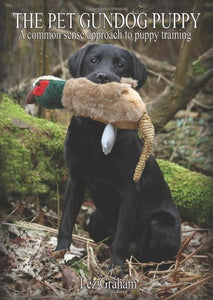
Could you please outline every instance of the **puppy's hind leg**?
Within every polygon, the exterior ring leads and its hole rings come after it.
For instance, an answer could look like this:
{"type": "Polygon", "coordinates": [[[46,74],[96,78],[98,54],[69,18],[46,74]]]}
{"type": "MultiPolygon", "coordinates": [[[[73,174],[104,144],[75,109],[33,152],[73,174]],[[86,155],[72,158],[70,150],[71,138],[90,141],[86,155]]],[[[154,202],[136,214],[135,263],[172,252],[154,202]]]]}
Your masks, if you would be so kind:
{"type": "Polygon", "coordinates": [[[91,214],[89,223],[87,226],[87,231],[88,231],[90,236],[96,243],[102,241],[109,246],[112,244],[113,237],[114,235],[114,231],[111,225],[107,222],[103,216],[99,211],[96,210],[91,214]]]}
{"type": "Polygon", "coordinates": [[[152,217],[147,226],[144,233],[143,238],[139,246],[140,249],[137,256],[140,261],[150,261],[159,262],[169,260],[173,260],[177,253],[180,247],[180,225],[179,221],[174,219],[171,215],[167,213],[162,212],[152,217]]]}

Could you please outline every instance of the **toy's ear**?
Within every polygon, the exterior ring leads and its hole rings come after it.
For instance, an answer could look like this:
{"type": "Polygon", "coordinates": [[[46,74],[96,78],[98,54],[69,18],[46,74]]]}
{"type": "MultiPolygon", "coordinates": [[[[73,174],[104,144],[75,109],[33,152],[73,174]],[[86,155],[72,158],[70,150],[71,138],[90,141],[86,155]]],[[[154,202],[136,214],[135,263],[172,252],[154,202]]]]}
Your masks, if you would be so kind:
{"type": "Polygon", "coordinates": [[[135,52],[130,52],[131,58],[132,58],[133,74],[133,79],[137,80],[138,82],[137,89],[141,88],[144,84],[147,78],[147,69],[145,67],[136,56],[134,53],[135,52]]]}
{"type": "Polygon", "coordinates": [[[83,60],[87,52],[90,48],[94,46],[95,45],[87,45],[87,46],[78,51],[73,55],[69,58],[68,63],[68,67],[71,74],[74,78],[82,76],[81,75],[81,69],[83,60]]]}

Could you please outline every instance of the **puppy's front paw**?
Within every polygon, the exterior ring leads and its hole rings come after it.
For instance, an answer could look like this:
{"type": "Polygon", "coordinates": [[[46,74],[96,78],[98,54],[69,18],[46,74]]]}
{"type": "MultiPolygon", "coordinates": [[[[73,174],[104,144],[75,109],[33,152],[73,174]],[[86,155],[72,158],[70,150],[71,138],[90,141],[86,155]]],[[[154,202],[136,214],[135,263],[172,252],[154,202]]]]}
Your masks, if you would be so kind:
{"type": "Polygon", "coordinates": [[[65,250],[69,250],[70,248],[70,241],[66,239],[62,239],[64,240],[59,240],[57,245],[55,251],[65,250]]]}
{"type": "Polygon", "coordinates": [[[112,264],[114,263],[110,263],[109,266],[108,271],[108,275],[111,277],[121,278],[124,277],[124,270],[123,266],[112,264]]]}

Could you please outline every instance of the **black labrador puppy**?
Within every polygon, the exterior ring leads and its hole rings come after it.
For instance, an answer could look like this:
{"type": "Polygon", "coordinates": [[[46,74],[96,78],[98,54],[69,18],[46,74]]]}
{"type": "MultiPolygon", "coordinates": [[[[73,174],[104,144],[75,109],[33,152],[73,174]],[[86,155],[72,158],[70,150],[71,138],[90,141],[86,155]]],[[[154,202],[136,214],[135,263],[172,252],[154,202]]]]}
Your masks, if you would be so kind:
{"type": "MultiPolygon", "coordinates": [[[[57,250],[69,248],[74,224],[84,198],[85,190],[89,189],[97,209],[92,215],[88,227],[89,234],[97,242],[110,237],[108,241],[111,246],[111,266],[116,265],[122,266],[125,260],[129,255],[133,255],[140,261],[159,261],[173,259],[179,250],[180,242],[180,221],[179,214],[174,203],[168,186],[155,159],[150,155],[141,179],[138,183],[133,182],[133,174],[143,145],[137,134],[137,130],[118,130],[116,141],[111,153],[106,155],[102,152],[101,143],[101,138],[105,125],[87,118],[79,117],[74,117],[68,129],[65,145],[65,157],[70,177],[67,184],[64,211],[59,230],[57,250]]],[[[119,82],[122,77],[131,77],[138,81],[137,90],[144,84],[147,76],[146,68],[136,57],[134,53],[115,46],[106,44],[98,45],[94,44],[87,46],[75,54],[69,59],[68,66],[73,77],[85,77],[94,82],[100,84],[113,81],[119,82]]]]}

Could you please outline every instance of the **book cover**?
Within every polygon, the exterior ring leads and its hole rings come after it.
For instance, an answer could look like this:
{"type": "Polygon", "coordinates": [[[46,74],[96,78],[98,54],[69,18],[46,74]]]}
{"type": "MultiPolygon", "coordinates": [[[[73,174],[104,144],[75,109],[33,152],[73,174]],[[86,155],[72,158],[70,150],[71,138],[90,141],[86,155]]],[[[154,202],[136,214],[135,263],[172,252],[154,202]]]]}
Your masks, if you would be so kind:
{"type": "Polygon", "coordinates": [[[0,261],[1,299],[122,299],[189,299],[193,296],[202,299],[210,299],[212,295],[212,253],[213,180],[212,153],[213,149],[212,130],[213,58],[212,37],[213,5],[210,0],[146,1],[85,0],[81,1],[53,0],[30,1],[26,0],[5,0],[0,3],[1,58],[0,63],[0,183],[1,227],[0,261]],[[126,118],[114,123],[108,120],[108,105],[104,106],[104,101],[110,101],[110,117],[119,115],[118,110],[113,108],[110,94],[120,97],[120,85],[128,95],[133,89],[141,101],[137,109],[143,105],[142,113],[146,112],[155,131],[154,143],[151,149],[154,159],[152,163],[145,161],[145,169],[138,184],[132,179],[143,142],[146,146],[146,134],[135,143],[138,125],[132,122],[129,111],[126,118]],[[85,77],[95,85],[76,88],[75,93],[84,97],[97,96],[97,103],[102,105],[98,117],[94,117],[97,111],[84,104],[80,114],[76,105],[71,111],[61,100],[65,94],[64,90],[70,78],[85,77]],[[75,203],[64,205],[69,193],[75,199],[75,203]],[[176,206],[181,216],[181,236],[178,235],[178,215],[176,206]],[[162,183],[161,171],[171,191],[171,195],[162,183]],[[122,83],[123,77],[132,77],[136,82],[129,81],[122,83]],[[134,200],[140,189],[141,204],[134,200]],[[102,87],[109,85],[108,93],[102,94],[102,87]],[[79,173],[85,175],[84,180],[77,180],[79,173]],[[80,197],[84,200],[81,206],[76,202],[80,197]],[[66,186],[70,174],[73,183],[66,186]],[[95,208],[101,211],[101,215],[95,215],[95,208]],[[150,187],[150,202],[146,187],[150,187]],[[40,76],[52,75],[39,81],[40,76]],[[74,162],[81,153],[76,167],[74,162]],[[170,253],[171,245],[177,249],[170,253]],[[177,247],[179,236],[182,243],[177,247]],[[69,242],[62,237],[67,234],[69,242]],[[119,147],[123,139],[127,142],[119,147]],[[67,128],[68,134],[64,145],[67,128]]]}

